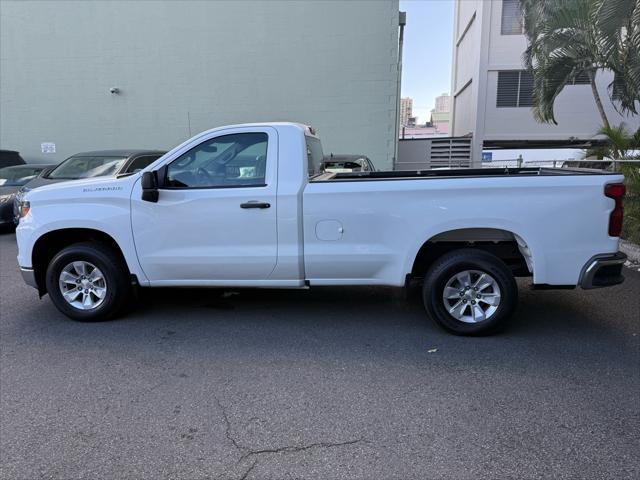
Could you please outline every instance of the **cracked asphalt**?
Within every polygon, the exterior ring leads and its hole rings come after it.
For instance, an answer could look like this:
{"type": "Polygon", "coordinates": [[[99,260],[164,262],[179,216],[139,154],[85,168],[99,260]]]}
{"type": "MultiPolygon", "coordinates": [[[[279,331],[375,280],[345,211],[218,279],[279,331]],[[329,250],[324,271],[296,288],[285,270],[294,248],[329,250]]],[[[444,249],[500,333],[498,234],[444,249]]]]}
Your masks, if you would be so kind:
{"type": "Polygon", "coordinates": [[[215,290],[153,290],[142,295],[139,308],[119,321],[86,325],[68,320],[22,282],[15,263],[16,248],[13,234],[0,234],[0,479],[323,479],[640,478],[640,272],[627,268],[625,285],[596,291],[530,291],[522,284],[520,304],[511,329],[502,335],[485,338],[462,338],[445,334],[426,318],[418,301],[406,301],[397,290],[382,288],[323,288],[306,291],[254,290],[231,294],[215,290]]]}

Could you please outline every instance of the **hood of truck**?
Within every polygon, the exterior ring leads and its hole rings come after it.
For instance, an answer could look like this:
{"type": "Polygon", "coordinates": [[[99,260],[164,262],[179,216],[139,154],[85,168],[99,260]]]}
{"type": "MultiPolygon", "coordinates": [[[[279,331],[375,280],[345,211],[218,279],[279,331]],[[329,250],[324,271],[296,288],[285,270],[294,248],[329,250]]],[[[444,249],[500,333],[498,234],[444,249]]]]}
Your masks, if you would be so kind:
{"type": "Polygon", "coordinates": [[[81,200],[85,198],[89,201],[96,197],[129,195],[133,184],[139,175],[132,175],[125,177],[118,178],[110,177],[98,177],[86,179],[72,180],[66,180],[58,182],[44,184],[25,192],[24,200],[33,201],[45,200],[49,198],[54,199],[58,199],[67,198],[77,200],[81,200]]]}
{"type": "Polygon", "coordinates": [[[47,185],[51,185],[56,183],[60,183],[66,181],[70,181],[63,179],[52,179],[44,177],[37,177],[26,184],[19,189],[23,192],[27,192],[35,188],[47,185]]]}

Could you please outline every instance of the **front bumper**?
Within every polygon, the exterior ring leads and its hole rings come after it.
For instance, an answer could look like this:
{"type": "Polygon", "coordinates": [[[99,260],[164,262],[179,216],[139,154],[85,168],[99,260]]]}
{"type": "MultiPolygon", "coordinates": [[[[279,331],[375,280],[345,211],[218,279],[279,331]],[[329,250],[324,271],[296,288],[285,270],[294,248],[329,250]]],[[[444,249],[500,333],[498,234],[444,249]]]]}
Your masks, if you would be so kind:
{"type": "Polygon", "coordinates": [[[29,268],[20,267],[20,269],[23,279],[27,285],[28,285],[34,288],[38,289],[38,286],[35,278],[35,274],[33,269],[29,268]]]}
{"type": "Polygon", "coordinates": [[[612,254],[600,254],[593,257],[586,263],[581,272],[579,284],[584,289],[588,289],[599,288],[621,284],[624,280],[622,273],[622,269],[627,257],[623,252],[617,252],[612,254]]]}

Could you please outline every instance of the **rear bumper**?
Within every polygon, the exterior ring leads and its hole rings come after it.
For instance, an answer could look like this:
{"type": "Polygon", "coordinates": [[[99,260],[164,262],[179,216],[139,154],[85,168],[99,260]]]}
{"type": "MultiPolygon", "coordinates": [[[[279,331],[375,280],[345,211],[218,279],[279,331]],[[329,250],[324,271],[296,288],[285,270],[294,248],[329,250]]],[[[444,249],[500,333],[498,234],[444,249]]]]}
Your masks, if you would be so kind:
{"type": "Polygon", "coordinates": [[[586,263],[581,272],[579,284],[584,289],[588,289],[599,288],[621,284],[624,280],[622,273],[622,269],[627,257],[623,252],[617,252],[612,254],[600,254],[593,257],[586,263]]]}
{"type": "Polygon", "coordinates": [[[38,286],[35,277],[34,270],[30,268],[28,268],[20,267],[20,269],[23,279],[27,285],[28,285],[34,288],[38,289],[38,286]]]}

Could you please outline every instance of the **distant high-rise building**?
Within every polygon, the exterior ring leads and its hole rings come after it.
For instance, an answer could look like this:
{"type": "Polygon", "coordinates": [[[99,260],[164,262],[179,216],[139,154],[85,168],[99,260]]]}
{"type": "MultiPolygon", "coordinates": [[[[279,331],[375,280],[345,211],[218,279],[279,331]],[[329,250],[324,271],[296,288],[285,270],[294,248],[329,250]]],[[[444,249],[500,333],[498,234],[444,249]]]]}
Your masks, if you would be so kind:
{"type": "Polygon", "coordinates": [[[449,113],[450,111],[451,100],[451,96],[447,93],[443,93],[435,99],[435,112],[440,113],[449,113]]]}
{"type": "Polygon", "coordinates": [[[431,116],[430,123],[438,133],[449,134],[451,95],[444,93],[435,99],[435,108],[431,110],[431,116]]]}
{"type": "MultiPolygon", "coordinates": [[[[400,103],[400,125],[401,127],[409,125],[410,121],[413,117],[412,112],[412,106],[413,102],[412,98],[407,97],[401,98],[400,103]]],[[[414,123],[415,125],[415,118],[414,123]]]]}

